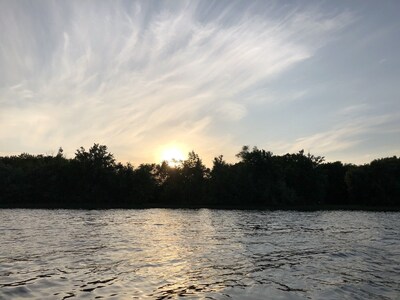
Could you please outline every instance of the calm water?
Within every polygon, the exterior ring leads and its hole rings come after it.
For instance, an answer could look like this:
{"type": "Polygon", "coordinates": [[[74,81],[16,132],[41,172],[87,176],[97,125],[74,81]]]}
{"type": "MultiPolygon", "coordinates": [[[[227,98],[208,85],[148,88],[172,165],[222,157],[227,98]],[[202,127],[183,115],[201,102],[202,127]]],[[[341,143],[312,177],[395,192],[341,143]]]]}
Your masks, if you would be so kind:
{"type": "Polygon", "coordinates": [[[76,298],[99,299],[165,299],[185,297],[191,299],[308,299],[400,299],[400,213],[350,212],[265,212],[255,211],[189,210],[152,209],[148,210],[124,210],[92,211],[0,210],[0,299],[32,298],[45,299],[71,299],[76,298]]]}

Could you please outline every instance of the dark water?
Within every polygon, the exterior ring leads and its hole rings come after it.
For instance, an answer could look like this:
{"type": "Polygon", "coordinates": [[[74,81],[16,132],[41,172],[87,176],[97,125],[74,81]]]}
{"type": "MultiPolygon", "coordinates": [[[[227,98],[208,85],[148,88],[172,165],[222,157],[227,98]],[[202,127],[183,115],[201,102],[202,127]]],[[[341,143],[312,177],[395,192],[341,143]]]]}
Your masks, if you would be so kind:
{"type": "Polygon", "coordinates": [[[99,299],[167,299],[171,298],[210,299],[400,299],[400,213],[350,212],[271,212],[247,211],[150,209],[152,210],[124,210],[92,211],[0,210],[0,299],[32,298],[43,299],[71,299],[76,298],[99,299]]]}

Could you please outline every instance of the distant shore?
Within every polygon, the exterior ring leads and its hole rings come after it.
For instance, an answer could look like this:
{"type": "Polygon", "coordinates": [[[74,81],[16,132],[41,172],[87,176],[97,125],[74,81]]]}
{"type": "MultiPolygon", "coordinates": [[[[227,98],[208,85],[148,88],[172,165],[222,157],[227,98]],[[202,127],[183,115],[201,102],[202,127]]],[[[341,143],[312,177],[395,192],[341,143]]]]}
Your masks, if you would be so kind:
{"type": "Polygon", "coordinates": [[[276,206],[254,205],[211,205],[213,204],[186,205],[155,203],[150,203],[146,204],[140,204],[133,206],[101,206],[97,207],[91,206],[82,206],[78,207],[42,205],[36,206],[31,205],[15,206],[9,206],[0,205],[0,209],[47,209],[52,210],[56,209],[79,210],[103,210],[122,209],[126,210],[135,209],[194,209],[192,210],[201,209],[230,210],[253,210],[276,211],[280,210],[283,211],[364,211],[387,212],[400,212],[400,206],[374,206],[352,205],[327,205],[323,204],[319,205],[306,205],[302,206],[298,205],[292,206],[276,206]]]}
{"type": "Polygon", "coordinates": [[[156,164],[141,164],[137,167],[117,162],[105,145],[94,144],[89,150],[83,148],[77,149],[74,158],[66,158],[61,147],[56,155],[32,155],[24,153],[18,156],[0,157],[0,208],[47,208],[51,209],[64,208],[77,209],[154,208],[186,208],[190,209],[207,208],[223,209],[290,210],[306,211],[329,210],[400,211],[400,158],[396,156],[374,160],[370,163],[359,166],[337,162],[324,162],[324,157],[306,153],[302,150],[293,154],[275,155],[269,151],[243,146],[241,151],[237,154],[239,161],[233,164],[226,162],[221,155],[214,158],[212,168],[205,167],[200,156],[193,151],[188,153],[188,158],[170,165],[167,161],[156,164]]]}

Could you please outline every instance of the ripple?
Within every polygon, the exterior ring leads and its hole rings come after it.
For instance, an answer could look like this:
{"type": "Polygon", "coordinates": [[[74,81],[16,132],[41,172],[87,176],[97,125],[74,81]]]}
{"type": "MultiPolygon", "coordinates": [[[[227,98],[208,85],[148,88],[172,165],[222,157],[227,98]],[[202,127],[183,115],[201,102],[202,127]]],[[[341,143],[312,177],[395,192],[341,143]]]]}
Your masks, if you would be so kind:
{"type": "Polygon", "coordinates": [[[351,212],[282,212],[246,211],[149,209],[145,210],[77,211],[59,210],[0,210],[1,227],[0,244],[0,299],[29,298],[64,299],[88,297],[92,299],[148,298],[155,299],[167,299],[184,297],[210,299],[228,299],[232,298],[257,299],[273,298],[280,299],[328,298],[333,299],[389,299],[398,298],[400,294],[400,235],[398,230],[400,223],[399,213],[351,212]]]}

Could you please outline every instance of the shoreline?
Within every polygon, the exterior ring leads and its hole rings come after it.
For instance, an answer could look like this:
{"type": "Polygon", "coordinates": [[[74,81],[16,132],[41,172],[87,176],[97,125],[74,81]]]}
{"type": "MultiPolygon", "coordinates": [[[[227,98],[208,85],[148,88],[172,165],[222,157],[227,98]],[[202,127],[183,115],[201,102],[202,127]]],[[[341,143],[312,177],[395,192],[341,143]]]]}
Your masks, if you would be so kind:
{"type": "Polygon", "coordinates": [[[270,211],[296,211],[300,212],[323,211],[361,211],[384,212],[400,212],[400,206],[376,206],[354,205],[306,205],[302,206],[298,205],[294,206],[276,206],[254,205],[212,205],[208,204],[190,205],[177,204],[173,205],[169,204],[153,203],[143,204],[132,206],[101,206],[97,207],[87,206],[76,207],[70,206],[61,206],[41,205],[37,206],[29,205],[12,206],[0,205],[0,209],[32,209],[55,210],[59,209],[72,210],[108,210],[119,209],[124,210],[147,209],[187,209],[194,210],[203,209],[226,210],[247,210],[270,211]]]}

